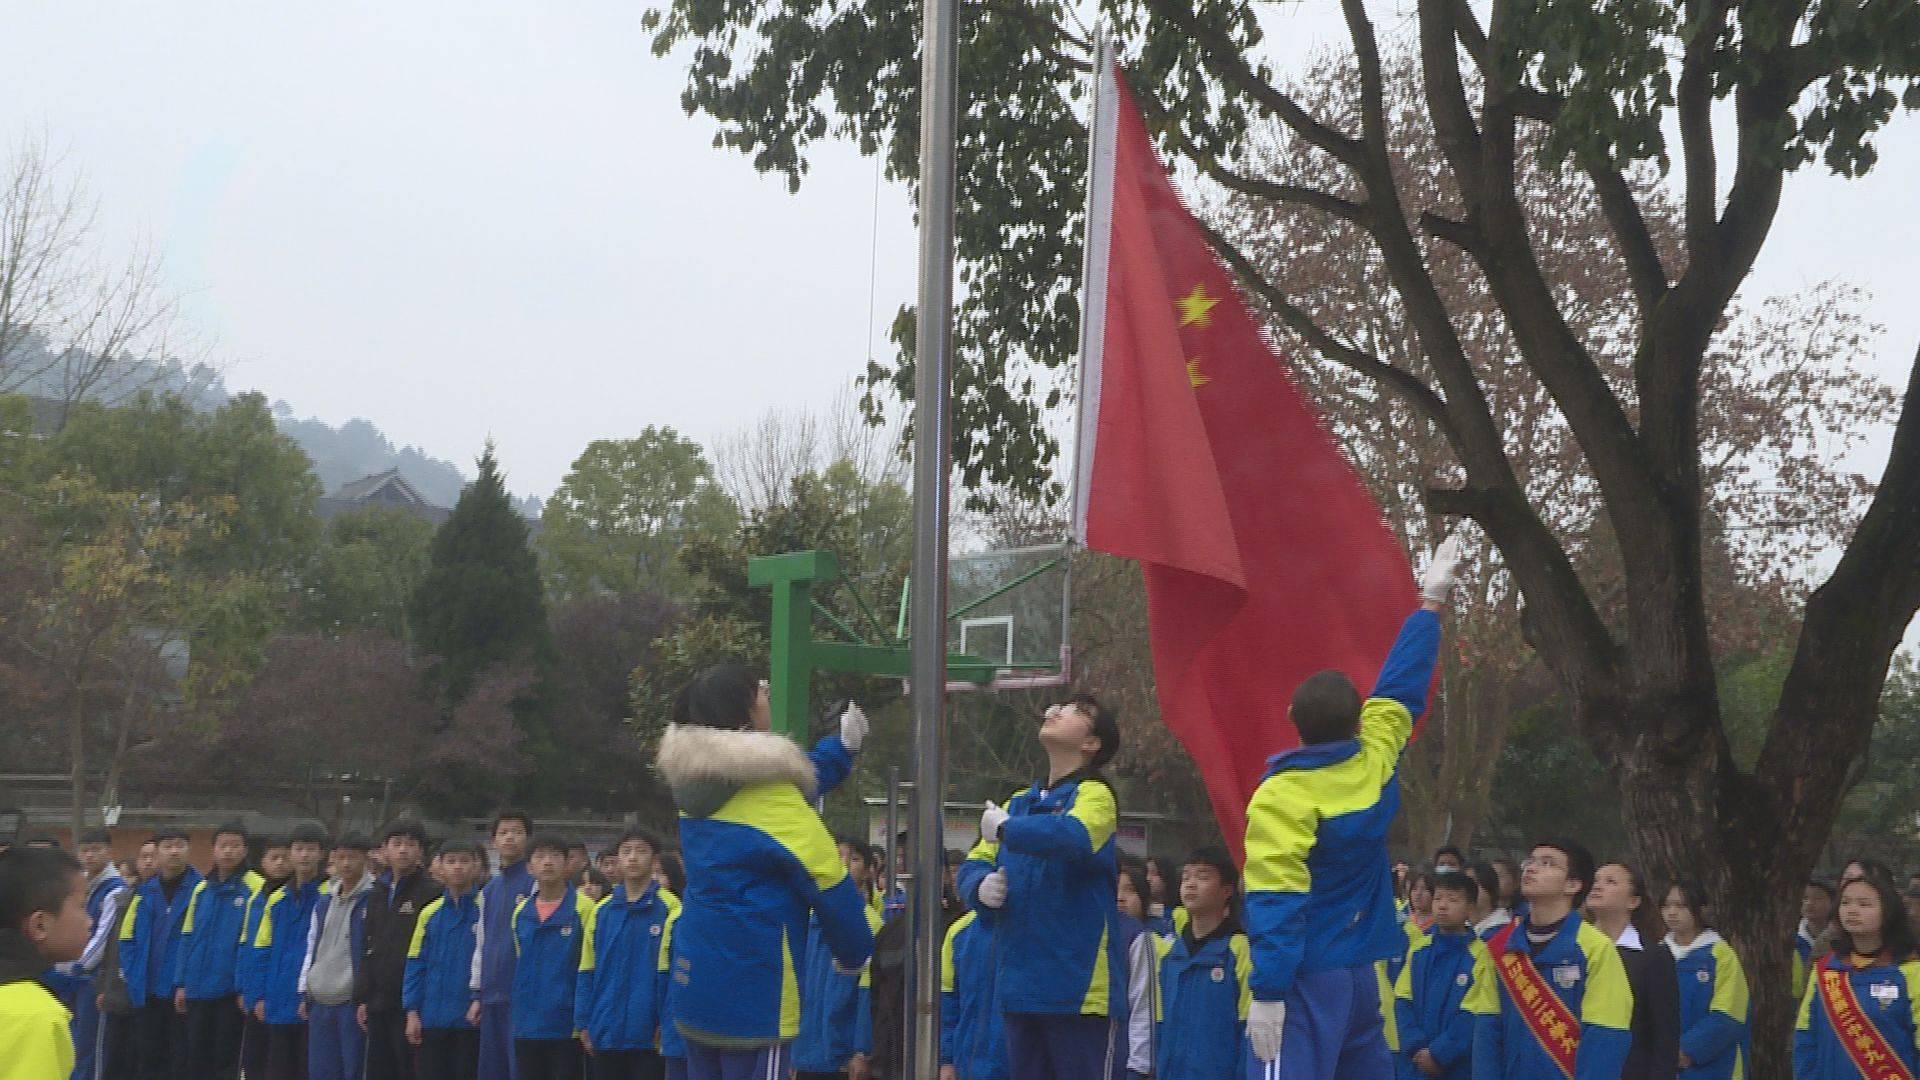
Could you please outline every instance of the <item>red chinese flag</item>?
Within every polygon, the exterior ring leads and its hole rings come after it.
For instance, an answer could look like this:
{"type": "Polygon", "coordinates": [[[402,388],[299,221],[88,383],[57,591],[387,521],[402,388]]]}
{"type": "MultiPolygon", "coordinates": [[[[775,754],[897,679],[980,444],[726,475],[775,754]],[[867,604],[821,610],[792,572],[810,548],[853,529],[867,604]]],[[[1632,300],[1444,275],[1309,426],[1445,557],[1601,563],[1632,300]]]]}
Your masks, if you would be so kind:
{"type": "Polygon", "coordinates": [[[1084,546],[1141,562],[1147,587],[1155,677],[1163,718],[1199,766],[1223,833],[1238,855],[1245,836],[1245,810],[1271,756],[1298,743],[1286,711],[1293,691],[1309,674],[1329,668],[1345,671],[1365,694],[1417,594],[1408,560],[1375,503],[1251,317],[1197,222],[1184,208],[1115,66],[1099,88],[1089,221],[1075,525],[1084,546]]]}

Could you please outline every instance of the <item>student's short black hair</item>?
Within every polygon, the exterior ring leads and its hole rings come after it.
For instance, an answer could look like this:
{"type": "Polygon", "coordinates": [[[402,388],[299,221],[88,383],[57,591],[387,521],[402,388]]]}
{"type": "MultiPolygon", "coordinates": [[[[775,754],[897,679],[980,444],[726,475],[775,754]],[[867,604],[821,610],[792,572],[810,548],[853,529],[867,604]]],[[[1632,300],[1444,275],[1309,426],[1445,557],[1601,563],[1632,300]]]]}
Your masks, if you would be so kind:
{"type": "Polygon", "coordinates": [[[1549,837],[1535,841],[1530,850],[1544,847],[1561,852],[1568,862],[1567,878],[1582,882],[1582,888],[1572,899],[1572,906],[1577,909],[1583,905],[1593,884],[1596,867],[1593,856],[1587,848],[1576,841],[1564,838],[1549,837]]]}
{"type": "Polygon", "coordinates": [[[108,830],[100,827],[94,827],[83,830],[80,835],[79,846],[93,845],[112,845],[112,839],[108,830]]]}
{"type": "Polygon", "coordinates": [[[1499,883],[1497,870],[1490,861],[1478,861],[1466,867],[1466,874],[1475,881],[1478,892],[1486,894],[1490,901],[1490,906],[1497,908],[1499,904],[1499,883]]]}
{"type": "Polygon", "coordinates": [[[1352,738],[1357,730],[1362,700],[1350,678],[1342,672],[1330,669],[1318,672],[1304,680],[1293,693],[1289,714],[1303,745],[1314,745],[1352,738]]]}
{"type": "Polygon", "coordinates": [[[1144,860],[1122,858],[1118,864],[1118,876],[1130,883],[1139,899],[1144,916],[1153,902],[1148,884],[1144,860]]]}
{"type": "Polygon", "coordinates": [[[612,891],[614,883],[606,874],[596,868],[590,867],[584,871],[581,884],[597,886],[608,892],[612,891]]]}
{"type": "Polygon", "coordinates": [[[1477,901],[1480,891],[1480,886],[1471,875],[1461,872],[1443,872],[1434,875],[1433,892],[1448,891],[1459,893],[1469,906],[1477,901]]]}
{"type": "Polygon", "coordinates": [[[669,890],[676,894],[684,894],[686,882],[683,858],[678,851],[669,849],[659,852],[658,857],[659,868],[667,878],[669,890]]]}
{"type": "Polygon", "coordinates": [[[1239,881],[1239,869],[1225,849],[1210,846],[1198,849],[1188,856],[1182,866],[1201,865],[1214,869],[1225,885],[1238,889],[1239,881]]]}
{"type": "Polygon", "coordinates": [[[486,858],[478,842],[463,837],[450,839],[441,844],[435,855],[442,856],[457,854],[464,854],[469,855],[484,866],[486,858]]]}
{"type": "Polygon", "coordinates": [[[565,836],[552,832],[535,833],[531,838],[527,849],[529,856],[544,850],[560,854],[564,858],[571,844],[565,836]]]}
{"type": "Polygon", "coordinates": [[[1117,754],[1121,747],[1121,735],[1115,711],[1102,703],[1091,693],[1081,692],[1068,697],[1062,704],[1071,705],[1088,716],[1091,722],[1091,731],[1101,744],[1089,763],[1089,768],[1096,771],[1105,767],[1117,754]]]}
{"type": "Polygon", "coordinates": [[[37,848],[18,846],[0,856],[0,929],[19,930],[32,914],[42,911],[58,914],[73,891],[73,875],[83,871],[76,856],[57,848],[37,848]]]}
{"type": "Polygon", "coordinates": [[[184,830],[175,826],[161,826],[154,831],[149,839],[156,844],[169,840],[189,841],[188,837],[184,830]]]}
{"type": "Polygon", "coordinates": [[[1159,898],[1162,903],[1170,907],[1178,904],[1179,867],[1172,858],[1164,856],[1149,857],[1146,862],[1153,866],[1162,882],[1166,894],[1159,898]]]}
{"type": "Polygon", "coordinates": [[[577,851],[583,854],[590,854],[588,847],[585,843],[575,840],[570,840],[567,845],[566,853],[570,856],[573,852],[577,851]]]}
{"type": "Polygon", "coordinates": [[[1704,892],[1696,881],[1684,878],[1677,878],[1670,882],[1660,899],[1663,907],[1674,891],[1678,890],[1681,896],[1681,906],[1690,912],[1698,926],[1704,930],[1710,925],[1707,913],[1712,906],[1708,901],[1704,892]]]}
{"type": "Polygon", "coordinates": [[[344,834],[335,845],[336,848],[358,851],[364,853],[369,852],[376,846],[368,835],[358,830],[351,830],[344,834]]]}
{"type": "Polygon", "coordinates": [[[1836,888],[1832,881],[1818,877],[1808,879],[1807,887],[1819,889],[1825,894],[1830,902],[1836,900],[1836,888]]]}
{"type": "Polygon", "coordinates": [[[861,861],[863,865],[870,869],[875,865],[872,861],[870,847],[865,843],[849,835],[842,835],[835,838],[836,847],[844,846],[851,850],[861,861]]]}
{"type": "Polygon", "coordinates": [[[518,822],[523,826],[523,830],[530,835],[534,827],[532,817],[524,811],[514,808],[502,808],[495,813],[489,835],[496,835],[502,823],[512,821],[518,822]]]}
{"type": "Polygon", "coordinates": [[[752,707],[758,694],[760,680],[757,674],[742,664],[730,663],[710,667],[694,677],[676,696],[670,712],[670,722],[677,725],[689,725],[738,730],[750,726],[752,707]]]}
{"type": "Polygon", "coordinates": [[[1464,854],[1458,846],[1448,845],[1443,845],[1434,852],[1433,862],[1437,867],[1442,857],[1451,856],[1464,866],[1466,861],[1464,854]]]}
{"type": "Polygon", "coordinates": [[[329,839],[325,829],[316,823],[304,822],[295,826],[288,834],[288,845],[303,843],[315,844],[324,849],[329,846],[329,839]]]}
{"type": "Polygon", "coordinates": [[[216,842],[222,835],[232,835],[238,837],[244,845],[250,840],[249,833],[243,824],[235,821],[230,821],[223,823],[214,829],[210,839],[211,842],[216,842]]]}
{"type": "Polygon", "coordinates": [[[259,852],[263,854],[268,851],[278,848],[286,848],[290,846],[290,839],[284,834],[264,834],[255,838],[254,842],[259,852]]]}
{"type": "Polygon", "coordinates": [[[425,851],[428,846],[428,839],[424,826],[416,820],[401,818],[390,823],[383,832],[381,839],[382,845],[397,837],[411,837],[425,851]]]}
{"type": "Polygon", "coordinates": [[[644,827],[636,826],[626,830],[618,837],[609,853],[617,854],[619,848],[631,841],[638,841],[646,844],[651,852],[657,857],[665,847],[658,833],[644,827]]]}

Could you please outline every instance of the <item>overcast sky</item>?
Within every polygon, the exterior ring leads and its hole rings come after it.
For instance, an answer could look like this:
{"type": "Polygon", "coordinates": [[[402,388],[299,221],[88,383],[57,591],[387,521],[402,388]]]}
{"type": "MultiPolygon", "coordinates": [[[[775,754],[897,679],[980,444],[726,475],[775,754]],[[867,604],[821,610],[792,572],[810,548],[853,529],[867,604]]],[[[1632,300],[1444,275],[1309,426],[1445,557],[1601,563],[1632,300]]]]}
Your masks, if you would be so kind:
{"type": "MultiPolygon", "coordinates": [[[[819,151],[800,195],[711,144],[712,124],[681,113],[682,63],[653,58],[639,24],[644,3],[367,2],[299,6],[206,0],[159,4],[15,0],[0,34],[0,136],[42,131],[88,179],[110,245],[143,235],[157,244],[233,389],[255,389],[333,423],[362,415],[394,438],[469,466],[485,437],[495,437],[515,490],[546,495],[587,441],[666,423],[705,441],[731,432],[771,405],[823,406],[863,368],[869,337],[884,351],[884,323],[913,289],[914,233],[903,192],[876,190],[874,165],[844,146],[819,151]],[[869,280],[877,283],[877,324],[869,335],[869,280]]],[[[1873,366],[1898,381],[1920,338],[1913,254],[1920,249],[1920,117],[1901,117],[1872,178],[1842,183],[1810,171],[1792,179],[1780,223],[1750,291],[1761,296],[1837,275],[1870,287],[1888,333],[1873,366]]],[[[1277,56],[1287,60],[1339,39],[1334,0],[1306,0],[1273,16],[1277,56]]],[[[1376,4],[1383,32],[1405,24],[1392,5],[1376,4]]]]}

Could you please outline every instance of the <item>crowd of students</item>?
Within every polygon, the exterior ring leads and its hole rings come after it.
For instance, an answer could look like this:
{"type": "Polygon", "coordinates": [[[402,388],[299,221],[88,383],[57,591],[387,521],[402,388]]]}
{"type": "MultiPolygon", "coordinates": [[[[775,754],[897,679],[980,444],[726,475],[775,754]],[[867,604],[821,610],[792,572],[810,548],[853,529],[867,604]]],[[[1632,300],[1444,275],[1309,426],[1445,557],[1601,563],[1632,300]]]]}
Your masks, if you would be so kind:
{"type": "MultiPolygon", "coordinates": [[[[162,829],[127,869],[110,865],[111,836],[84,833],[76,857],[30,846],[0,856],[0,1080],[82,1077],[386,1080],[397,1078],[895,1079],[909,1074],[901,1048],[910,884],[887,886],[886,853],[826,831],[816,801],[846,778],[867,731],[857,706],[809,752],[771,731],[766,683],[731,664],[702,673],[680,693],[656,763],[679,808],[676,846],[636,829],[591,864],[586,849],[508,810],[492,822],[493,873],[478,845],[454,838],[431,852],[419,825],[396,821],[375,842],[304,826],[281,838],[217,829],[206,874],[187,864],[187,838],[162,829]]],[[[947,859],[940,975],[942,1080],[1384,1080],[1389,1077],[1745,1080],[1749,1066],[1749,986],[1736,954],[1714,930],[1715,899],[1685,880],[1654,893],[1631,864],[1601,863],[1573,840],[1541,840],[1518,863],[1442,849],[1422,870],[1390,863],[1386,836],[1399,807],[1397,767],[1432,678],[1454,562],[1447,544],[1422,580],[1422,608],[1407,619],[1368,698],[1335,671],[1308,678],[1290,700],[1301,746],[1271,758],[1249,806],[1243,858],[1205,848],[1176,863],[1121,854],[1116,794],[1101,772],[1121,743],[1112,709],[1083,693],[1048,708],[1036,729],[1047,775],[981,814],[978,844],[947,859]]],[[[1811,882],[1797,939],[1796,1077],[1914,1076],[1920,963],[1906,902],[1882,866],[1850,863],[1837,886],[1811,882]]],[[[893,856],[911,865],[911,837],[900,836],[893,856]]]]}

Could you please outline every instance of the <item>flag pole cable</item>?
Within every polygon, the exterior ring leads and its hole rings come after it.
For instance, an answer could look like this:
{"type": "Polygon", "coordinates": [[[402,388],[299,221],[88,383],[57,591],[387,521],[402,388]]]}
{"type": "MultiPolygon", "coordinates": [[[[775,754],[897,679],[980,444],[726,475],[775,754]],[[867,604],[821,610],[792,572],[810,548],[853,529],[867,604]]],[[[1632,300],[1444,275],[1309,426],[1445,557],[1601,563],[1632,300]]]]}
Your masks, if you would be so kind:
{"type": "Polygon", "coordinates": [[[913,1080],[937,1080],[940,1069],[938,964],[943,932],[944,702],[946,681],[946,611],[948,568],[952,342],[957,92],[957,0],[923,0],[922,86],[919,184],[920,214],[915,371],[913,587],[909,611],[913,731],[912,851],[915,858],[914,884],[910,893],[909,1040],[903,1059],[913,1080]]]}

